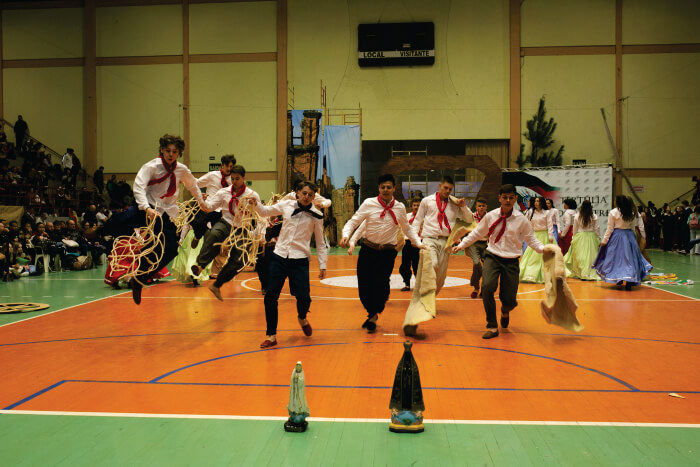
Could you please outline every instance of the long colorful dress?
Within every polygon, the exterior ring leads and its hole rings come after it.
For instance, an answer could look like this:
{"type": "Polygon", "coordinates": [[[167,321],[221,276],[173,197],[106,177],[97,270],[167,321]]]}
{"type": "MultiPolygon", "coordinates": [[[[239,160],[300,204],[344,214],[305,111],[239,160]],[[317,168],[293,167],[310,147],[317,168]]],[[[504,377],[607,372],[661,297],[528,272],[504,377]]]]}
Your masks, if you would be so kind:
{"type": "MultiPolygon", "coordinates": [[[[191,283],[193,278],[191,269],[192,265],[196,264],[196,259],[204,243],[200,241],[196,248],[191,247],[192,240],[195,235],[194,229],[189,229],[185,236],[180,242],[178,249],[178,254],[171,264],[171,273],[177,280],[183,283],[191,283]]],[[[200,275],[196,278],[199,282],[208,280],[210,275],[211,263],[202,270],[200,275]]]]}
{"type": "Polygon", "coordinates": [[[609,283],[624,281],[631,285],[640,285],[643,279],[653,267],[641,254],[634,231],[635,227],[639,227],[641,235],[645,237],[643,222],[638,215],[631,221],[622,220],[622,215],[617,207],[609,212],[607,228],[602,243],[607,243],[600,249],[593,266],[603,280],[609,283]]]}
{"type": "MultiPolygon", "coordinates": [[[[520,264],[520,271],[519,278],[520,282],[544,283],[544,279],[542,270],[543,264],[543,256],[528,246],[522,257],[520,264]]],[[[532,211],[532,218],[529,212],[526,217],[530,220],[535,232],[535,237],[543,244],[548,244],[553,242],[553,228],[552,217],[546,209],[532,211]]]]}
{"type": "Polygon", "coordinates": [[[588,226],[583,227],[581,213],[577,213],[574,217],[571,232],[573,236],[570,247],[564,257],[567,276],[578,278],[584,280],[592,280],[596,281],[601,279],[592,267],[598,253],[600,246],[600,232],[598,219],[597,215],[593,214],[588,226]]]}

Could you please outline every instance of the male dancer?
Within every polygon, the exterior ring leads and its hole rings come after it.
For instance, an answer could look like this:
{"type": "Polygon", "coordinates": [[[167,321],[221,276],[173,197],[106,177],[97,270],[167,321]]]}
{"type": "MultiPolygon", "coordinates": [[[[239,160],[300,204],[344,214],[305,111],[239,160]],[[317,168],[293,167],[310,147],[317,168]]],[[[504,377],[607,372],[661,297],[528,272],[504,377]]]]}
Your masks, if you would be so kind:
{"type": "MultiPolygon", "coordinates": [[[[332,205],[332,201],[324,197],[317,192],[313,198],[312,203],[317,209],[328,208],[332,205]]],[[[293,190],[284,196],[280,201],[293,200],[297,200],[297,196],[298,188],[299,184],[303,182],[303,180],[297,180],[294,184],[293,190]]]]}
{"type": "Polygon", "coordinates": [[[450,250],[445,250],[446,240],[451,232],[457,218],[461,218],[468,224],[473,223],[473,215],[471,211],[466,205],[466,200],[462,198],[455,202],[449,199],[454,187],[454,180],[448,176],[443,176],[436,193],[426,197],[422,200],[414,221],[415,228],[421,228],[422,223],[421,238],[431,252],[432,263],[436,274],[436,295],[439,293],[445,282],[450,255],[450,250]]]}
{"type": "Polygon", "coordinates": [[[278,319],[278,299],[285,281],[288,277],[291,295],[296,297],[298,321],[305,336],[312,336],[312,327],[306,318],[311,302],[309,276],[310,241],[313,233],[316,240],[317,256],[319,264],[319,279],[324,279],[326,275],[327,252],[323,235],[323,214],[311,204],[318,188],[312,181],[302,181],[296,186],[296,200],[284,200],[272,206],[264,206],[254,201],[255,208],[259,215],[266,217],[282,215],[283,219],[280,233],[270,260],[267,283],[267,291],[264,298],[265,312],[267,326],[266,338],[259,346],[264,349],[277,345],[276,334],[278,319]]]}
{"type": "MultiPolygon", "coordinates": [[[[416,275],[418,270],[419,258],[419,251],[412,244],[409,239],[405,243],[401,253],[402,255],[401,264],[399,268],[399,272],[405,284],[401,291],[411,291],[410,283],[411,275],[416,275]]],[[[411,200],[412,212],[408,223],[413,224],[416,217],[421,201],[418,197],[411,200]]],[[[417,229],[420,226],[416,226],[417,229]]]]}
{"type": "MultiPolygon", "coordinates": [[[[235,155],[225,155],[221,157],[221,166],[219,171],[211,171],[196,180],[199,188],[206,188],[206,193],[207,197],[211,197],[218,191],[231,185],[231,169],[236,163],[235,155]]],[[[191,243],[191,248],[196,248],[207,229],[207,224],[210,223],[212,227],[220,220],[222,216],[220,208],[216,210],[208,213],[200,210],[195,216],[190,224],[194,232],[194,237],[191,243]]]]}
{"type": "Polygon", "coordinates": [[[394,199],[395,180],[392,174],[384,174],[378,178],[379,197],[365,200],[354,215],[343,227],[343,236],[339,244],[342,248],[347,246],[352,233],[362,222],[366,220],[364,240],[360,250],[357,265],[358,289],[360,299],[368,315],[362,326],[369,333],[375,332],[378,315],[383,311],[390,292],[390,278],[396,255],[396,240],[399,227],[416,248],[425,248],[407,218],[405,206],[394,199]]]}
{"type": "Polygon", "coordinates": [[[517,306],[516,298],[519,282],[519,258],[522,254],[522,245],[524,240],[533,250],[541,254],[544,250],[544,245],[535,237],[533,227],[527,218],[513,207],[517,200],[516,188],[511,183],[501,186],[499,196],[500,208],[488,212],[471,233],[453,248],[453,254],[473,244],[479,239],[488,238],[483,270],[482,298],[486,314],[487,324],[487,331],[481,338],[490,339],[499,335],[494,295],[500,278],[500,286],[499,297],[502,303],[501,316],[501,327],[507,328],[509,324],[509,312],[517,306]]]}
{"type": "MultiPolygon", "coordinates": [[[[232,228],[240,229],[240,225],[234,222],[234,217],[238,208],[239,200],[244,196],[252,196],[259,201],[259,197],[257,193],[246,186],[245,177],[246,172],[244,166],[236,165],[231,168],[231,186],[219,190],[205,201],[201,209],[207,213],[221,208],[222,218],[204,235],[204,243],[195,263],[191,268],[194,276],[199,276],[203,268],[207,266],[220,252],[220,244],[229,236],[232,228]]],[[[234,278],[242,268],[244,264],[244,251],[232,246],[228,260],[219,273],[215,281],[209,285],[209,289],[216,298],[223,301],[220,289],[222,285],[234,278]]]]}
{"type": "Polygon", "coordinates": [[[159,156],[143,165],[137,174],[133,184],[133,193],[139,211],[133,211],[135,215],[125,221],[125,227],[135,228],[145,226],[148,219],[159,218],[160,222],[155,221],[154,236],[162,232],[164,236],[164,248],[157,244],[154,250],[140,261],[140,266],[135,278],[130,281],[133,300],[138,305],[141,301],[142,285],[171,261],[177,255],[178,243],[176,228],[170,219],[178,213],[177,201],[179,190],[179,183],[182,182],[202,207],[204,202],[202,195],[196,184],[196,180],[189,169],[183,164],[178,164],[177,159],[185,148],[185,141],[178,136],[167,134],[160,138],[159,156]],[[143,271],[152,263],[157,263],[157,267],[150,274],[143,271]]]}
{"type": "MultiPolygon", "coordinates": [[[[470,279],[470,283],[474,289],[471,294],[471,298],[474,299],[478,297],[480,288],[480,281],[482,274],[482,265],[485,255],[487,244],[487,240],[479,240],[467,248],[467,252],[473,263],[473,271],[470,279]]],[[[475,201],[475,208],[474,219],[478,224],[483,218],[487,211],[487,203],[485,199],[480,198],[475,201]]]]}

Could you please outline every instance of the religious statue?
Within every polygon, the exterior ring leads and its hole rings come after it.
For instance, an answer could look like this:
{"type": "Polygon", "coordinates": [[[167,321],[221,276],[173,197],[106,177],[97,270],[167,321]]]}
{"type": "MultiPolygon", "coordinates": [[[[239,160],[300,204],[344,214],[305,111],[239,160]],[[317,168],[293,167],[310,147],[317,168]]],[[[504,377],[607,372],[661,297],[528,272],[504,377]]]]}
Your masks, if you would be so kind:
{"type": "Polygon", "coordinates": [[[411,352],[412,343],[407,340],[404,344],[404,353],[397,367],[390,402],[391,416],[390,431],[400,433],[418,433],[424,431],[423,417],[424,405],[418,367],[411,352]]]}
{"type": "Polygon", "coordinates": [[[290,432],[305,432],[309,423],[305,420],[309,415],[309,409],[305,395],[305,377],[301,361],[298,361],[292,373],[290,385],[290,390],[289,403],[287,407],[289,415],[289,417],[284,426],[285,431],[290,432]]]}

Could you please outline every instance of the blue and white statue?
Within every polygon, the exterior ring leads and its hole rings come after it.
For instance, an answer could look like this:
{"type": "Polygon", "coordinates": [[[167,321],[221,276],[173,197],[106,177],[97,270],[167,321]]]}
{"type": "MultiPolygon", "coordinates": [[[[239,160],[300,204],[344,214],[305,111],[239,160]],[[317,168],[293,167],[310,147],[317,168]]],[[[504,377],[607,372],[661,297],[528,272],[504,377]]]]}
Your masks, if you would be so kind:
{"type": "Polygon", "coordinates": [[[289,403],[287,407],[289,415],[289,419],[285,422],[284,427],[285,431],[292,432],[305,432],[309,423],[305,420],[310,414],[305,395],[305,378],[301,360],[296,365],[291,377],[289,403]]]}

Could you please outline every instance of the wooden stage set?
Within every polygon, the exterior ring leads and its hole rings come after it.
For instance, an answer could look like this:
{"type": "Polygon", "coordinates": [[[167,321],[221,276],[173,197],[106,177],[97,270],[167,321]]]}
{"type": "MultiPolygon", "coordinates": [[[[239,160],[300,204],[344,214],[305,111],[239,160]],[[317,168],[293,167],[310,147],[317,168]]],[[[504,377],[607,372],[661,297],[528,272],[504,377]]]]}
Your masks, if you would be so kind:
{"type": "MultiPolygon", "coordinates": [[[[303,335],[296,320],[295,303],[286,286],[280,299],[279,346],[261,351],[259,345],[266,337],[263,299],[255,273],[243,273],[222,288],[225,301],[217,301],[208,289],[169,281],[144,289],[142,305],[134,305],[129,291],[96,299],[41,316],[0,326],[1,421],[13,418],[8,413],[72,415],[196,416],[259,420],[286,418],[290,376],[296,362],[302,361],[306,374],[307,396],[312,415],[310,429],[324,421],[384,421],[388,428],[390,391],[403,347],[402,321],[411,293],[394,289],[374,335],[360,328],[365,316],[354,286],[356,256],[330,255],[327,276],[348,286],[320,283],[316,258],[311,261],[311,338],[303,335]]],[[[578,316],[585,329],[577,334],[546,324],[539,311],[545,288],[540,284],[520,284],[517,309],[511,313],[510,328],[494,339],[482,340],[486,320],[481,299],[469,299],[470,285],[445,287],[438,297],[438,318],[421,326],[412,350],[419,368],[425,403],[426,434],[432,424],[505,423],[623,425],[678,426],[694,429],[700,422],[700,383],[699,358],[700,300],[645,286],[628,292],[603,282],[568,281],[579,304],[578,316]]],[[[452,257],[448,277],[470,279],[472,261],[461,255],[452,257]]],[[[94,279],[89,283],[62,282],[78,295],[108,287],[94,279]]],[[[11,431],[0,422],[0,433],[11,431]]]]}

